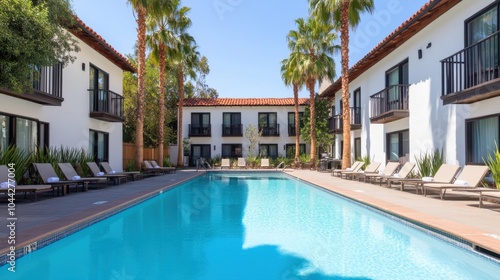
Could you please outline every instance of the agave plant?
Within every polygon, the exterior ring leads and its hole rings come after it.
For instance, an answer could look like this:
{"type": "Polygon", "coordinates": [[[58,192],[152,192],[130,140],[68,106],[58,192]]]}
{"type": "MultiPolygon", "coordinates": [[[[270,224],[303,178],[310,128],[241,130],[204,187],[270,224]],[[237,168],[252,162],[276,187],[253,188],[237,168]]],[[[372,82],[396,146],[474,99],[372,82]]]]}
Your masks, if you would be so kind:
{"type": "Polygon", "coordinates": [[[366,155],[362,157],[359,157],[355,160],[360,161],[364,162],[363,163],[363,165],[362,170],[366,170],[365,169],[369,164],[370,166],[371,161],[371,157],[370,159],[369,155],[366,155]]]}
{"type": "Polygon", "coordinates": [[[0,165],[14,164],[15,174],[15,180],[20,183],[22,178],[27,171],[30,164],[30,154],[20,149],[15,146],[10,146],[4,151],[0,151],[0,165]]]}
{"type": "Polygon", "coordinates": [[[500,189],[500,154],[497,143],[495,141],[495,149],[494,153],[490,154],[488,154],[487,159],[482,159],[489,168],[491,172],[495,185],[497,189],[500,189]]]}
{"type": "Polygon", "coordinates": [[[417,176],[421,177],[425,177],[434,176],[440,167],[445,161],[444,153],[442,149],[440,150],[436,148],[433,152],[427,152],[423,155],[421,154],[419,158],[415,157],[418,170],[417,176]]]}

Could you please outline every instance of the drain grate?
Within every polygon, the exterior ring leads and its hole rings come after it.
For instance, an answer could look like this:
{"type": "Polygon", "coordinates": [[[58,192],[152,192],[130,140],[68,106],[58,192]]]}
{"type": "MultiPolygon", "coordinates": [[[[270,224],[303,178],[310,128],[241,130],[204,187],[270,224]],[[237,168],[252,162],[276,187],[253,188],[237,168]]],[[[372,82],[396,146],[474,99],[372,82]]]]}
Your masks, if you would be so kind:
{"type": "Polygon", "coordinates": [[[34,242],[28,245],[23,247],[23,252],[24,254],[28,254],[36,250],[37,248],[37,242],[34,242]]]}
{"type": "Polygon", "coordinates": [[[108,202],[109,201],[96,201],[98,202],[94,202],[93,204],[98,205],[104,204],[108,202]]]}

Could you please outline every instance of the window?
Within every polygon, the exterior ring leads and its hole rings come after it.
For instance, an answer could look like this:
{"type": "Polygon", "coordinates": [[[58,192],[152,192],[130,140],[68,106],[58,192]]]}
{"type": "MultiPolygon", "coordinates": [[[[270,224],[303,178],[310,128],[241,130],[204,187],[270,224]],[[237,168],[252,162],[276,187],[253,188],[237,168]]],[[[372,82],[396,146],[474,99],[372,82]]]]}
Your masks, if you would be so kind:
{"type": "Polygon", "coordinates": [[[466,121],[466,162],[469,164],[484,164],[483,158],[485,160],[495,149],[495,143],[499,144],[500,134],[500,126],[499,115],[494,116],[490,116],[482,118],[469,120],[466,121]]]}
{"type": "Polygon", "coordinates": [[[233,158],[242,157],[242,144],[222,144],[222,153],[221,157],[224,158],[233,158]]]}
{"type": "Polygon", "coordinates": [[[259,113],[258,115],[259,127],[259,131],[263,132],[262,133],[262,136],[279,136],[279,126],[277,123],[277,114],[275,113],[259,113]]]}
{"type": "Polygon", "coordinates": [[[386,145],[387,143],[387,159],[391,161],[399,161],[399,157],[405,157],[409,152],[409,130],[405,130],[403,131],[395,132],[387,134],[386,145]]]}
{"type": "Polygon", "coordinates": [[[0,151],[5,151],[9,145],[13,144],[20,149],[26,152],[34,151],[39,146],[44,147],[41,145],[49,145],[48,140],[48,124],[39,122],[39,121],[18,116],[2,114],[0,117],[0,151]],[[40,132],[43,127],[43,137],[40,139],[40,132]]]}
{"type": "Polygon", "coordinates": [[[190,162],[191,166],[195,166],[198,159],[202,157],[202,158],[207,159],[207,160],[211,158],[211,145],[209,144],[205,144],[201,145],[191,145],[191,155],[190,162]]]}
{"type": "Polygon", "coordinates": [[[354,108],[351,113],[351,124],[361,124],[361,88],[357,88],[354,92],[354,107],[353,105],[354,108]]]}
{"type": "Polygon", "coordinates": [[[259,152],[261,157],[265,158],[269,158],[276,159],[278,156],[278,145],[276,144],[260,144],[259,147],[259,152]]]}
{"type": "Polygon", "coordinates": [[[466,46],[472,45],[486,38],[494,33],[498,30],[498,3],[491,7],[487,8],[486,10],[466,21],[466,46]]]}
{"type": "MultiPolygon", "coordinates": [[[[295,114],[295,113],[296,112],[289,112],[288,115],[288,135],[291,136],[296,136],[295,114]]],[[[302,126],[303,128],[303,112],[299,112],[299,130],[302,126]]]]}
{"type": "Polygon", "coordinates": [[[93,130],[89,130],[89,152],[94,156],[94,160],[99,163],[100,162],[109,162],[109,134],[107,133],[93,130]]]}
{"type": "Polygon", "coordinates": [[[241,113],[223,113],[223,136],[241,136],[243,135],[242,130],[241,117],[241,113]]]}
{"type": "Polygon", "coordinates": [[[400,103],[403,101],[402,90],[398,85],[405,85],[409,83],[408,59],[399,64],[392,68],[386,72],[386,87],[388,91],[387,94],[387,111],[401,109],[400,103]]]}
{"type": "MultiPolygon", "coordinates": [[[[295,156],[295,144],[287,144],[285,145],[286,153],[286,157],[289,158],[294,158],[295,156]]],[[[306,145],[304,144],[299,144],[299,155],[301,154],[305,154],[306,152],[306,145]]]]}
{"type": "Polygon", "coordinates": [[[354,156],[355,160],[361,158],[361,138],[359,137],[354,139],[354,156]]]}
{"type": "Polygon", "coordinates": [[[109,111],[108,96],[109,93],[108,90],[109,75],[96,67],[90,64],[89,71],[89,80],[90,102],[90,112],[105,112],[109,111]]]}
{"type": "Polygon", "coordinates": [[[211,135],[210,114],[211,113],[192,113],[191,116],[191,122],[189,132],[191,137],[192,136],[209,136],[211,135]]]}
{"type": "Polygon", "coordinates": [[[109,75],[103,71],[92,65],[90,65],[89,74],[89,89],[95,90],[93,89],[104,90],[108,90],[109,75]]]}

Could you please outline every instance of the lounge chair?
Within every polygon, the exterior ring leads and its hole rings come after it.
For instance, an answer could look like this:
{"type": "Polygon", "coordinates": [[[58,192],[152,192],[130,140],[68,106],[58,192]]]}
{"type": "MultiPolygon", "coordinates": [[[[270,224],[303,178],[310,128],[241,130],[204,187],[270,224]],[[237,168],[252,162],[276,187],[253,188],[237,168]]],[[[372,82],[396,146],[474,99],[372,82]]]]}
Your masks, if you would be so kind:
{"type": "Polygon", "coordinates": [[[359,164],[355,167],[351,169],[353,170],[347,171],[341,171],[340,174],[341,179],[344,175],[347,180],[347,177],[355,173],[357,174],[358,172],[362,171],[362,167],[364,166],[364,163],[360,163],[362,164],[359,164]]]}
{"type": "Polygon", "coordinates": [[[269,158],[262,158],[261,161],[260,167],[263,168],[270,168],[270,163],[269,158]]]}
{"type": "Polygon", "coordinates": [[[390,187],[391,181],[392,180],[396,180],[408,178],[415,166],[415,163],[410,162],[406,162],[397,173],[395,173],[392,175],[388,176],[384,175],[384,176],[375,177],[375,182],[380,181],[380,186],[385,181],[387,185],[387,187],[390,187]]]}
{"type": "Polygon", "coordinates": [[[147,174],[161,175],[165,174],[169,172],[166,168],[160,167],[159,166],[155,167],[147,160],[144,160],[144,167],[142,168],[144,172],[149,173],[147,174]]]}
{"type": "Polygon", "coordinates": [[[479,199],[479,208],[482,208],[483,206],[483,202],[485,199],[500,202],[500,190],[496,189],[493,189],[489,190],[480,192],[479,199]]]}
{"type": "Polygon", "coordinates": [[[334,176],[336,175],[334,174],[338,174],[340,177],[341,172],[346,171],[353,171],[355,169],[361,164],[362,167],[363,163],[364,162],[359,161],[355,161],[351,166],[350,168],[342,169],[333,169],[331,175],[334,176]]]}
{"type": "Polygon", "coordinates": [[[383,171],[382,171],[378,173],[371,173],[360,175],[359,174],[360,178],[364,178],[364,183],[368,180],[371,182],[378,179],[382,177],[389,177],[393,175],[400,164],[397,162],[388,162],[383,171]]]}
{"type": "Polygon", "coordinates": [[[93,174],[94,177],[102,177],[112,181],[116,186],[117,182],[119,184],[123,179],[126,183],[127,181],[127,175],[113,174],[107,174],[101,171],[96,162],[86,162],[87,165],[90,169],[93,174]]]}
{"type": "Polygon", "coordinates": [[[150,162],[154,168],[161,168],[165,170],[166,170],[167,173],[174,173],[176,172],[176,168],[174,167],[160,167],[156,161],[155,160],[151,160],[150,162]]]}
{"type": "Polygon", "coordinates": [[[378,172],[378,168],[380,167],[381,163],[379,162],[372,162],[364,169],[366,170],[358,170],[358,172],[343,172],[340,174],[346,175],[346,178],[350,177],[351,179],[358,178],[356,179],[364,178],[363,176],[366,174],[377,174],[378,172]]]}
{"type": "Polygon", "coordinates": [[[35,168],[39,176],[42,180],[43,184],[50,185],[55,188],[58,188],[58,194],[60,190],[61,192],[60,194],[64,195],[68,193],[69,187],[73,185],[77,187],[78,192],[78,185],[82,186],[82,191],[87,191],[88,184],[86,181],[72,180],[61,180],[58,176],[53,167],[50,163],[34,163],[35,168]]]}
{"type": "Polygon", "coordinates": [[[110,175],[114,174],[121,175],[125,175],[135,181],[137,178],[141,178],[142,180],[143,176],[142,173],[138,171],[123,172],[117,172],[113,169],[111,167],[108,162],[101,162],[100,164],[106,174],[110,175]]]}
{"type": "Polygon", "coordinates": [[[419,189],[422,189],[422,185],[426,183],[452,183],[460,169],[460,166],[456,165],[442,164],[434,176],[434,177],[415,178],[397,179],[389,179],[389,188],[393,182],[400,182],[400,190],[404,192],[405,185],[411,185],[415,186],[417,194],[419,193],[419,189]]]}
{"type": "Polygon", "coordinates": [[[429,183],[423,184],[423,192],[426,197],[428,190],[438,190],[441,198],[443,200],[447,189],[458,190],[464,190],[476,188],[481,182],[489,171],[489,168],[486,166],[480,166],[466,165],[460,174],[457,178],[453,183],[429,183]]]}
{"type": "Polygon", "coordinates": [[[0,165],[0,184],[7,182],[7,187],[0,187],[0,192],[4,193],[8,195],[19,193],[29,194],[31,194],[31,200],[36,202],[37,198],[37,193],[45,191],[56,190],[50,185],[18,185],[15,182],[9,181],[9,176],[8,167],[5,165],[0,165]],[[12,183],[14,183],[16,187],[12,187],[12,183]]]}
{"type": "Polygon", "coordinates": [[[230,159],[228,158],[223,158],[221,161],[221,169],[226,168],[228,168],[229,170],[230,166],[230,159]]]}
{"type": "Polygon", "coordinates": [[[246,162],[245,158],[238,158],[237,165],[240,168],[246,168],[246,162]]]}
{"type": "Polygon", "coordinates": [[[76,171],[71,164],[72,163],[59,163],[58,165],[66,179],[66,180],[71,181],[82,182],[93,183],[97,185],[102,185],[107,186],[107,180],[106,178],[98,177],[80,177],[76,171]]]}

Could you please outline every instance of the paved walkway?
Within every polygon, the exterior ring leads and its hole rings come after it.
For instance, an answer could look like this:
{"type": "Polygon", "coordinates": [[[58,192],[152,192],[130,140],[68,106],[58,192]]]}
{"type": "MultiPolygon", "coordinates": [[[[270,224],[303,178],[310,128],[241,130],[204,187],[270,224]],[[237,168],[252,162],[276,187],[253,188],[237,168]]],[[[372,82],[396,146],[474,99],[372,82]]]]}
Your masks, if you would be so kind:
{"type": "MultiPolygon", "coordinates": [[[[500,204],[486,203],[484,208],[478,208],[478,200],[477,195],[468,193],[447,193],[446,200],[440,200],[438,194],[425,197],[410,190],[402,192],[397,189],[389,189],[375,185],[333,177],[328,173],[304,170],[286,170],[288,174],[351,198],[384,210],[430,226],[459,237],[487,250],[500,254],[500,204]]],[[[39,194],[38,202],[32,202],[19,196],[16,202],[16,213],[18,219],[16,223],[16,247],[21,248],[33,242],[53,235],[79,223],[84,220],[91,219],[107,211],[119,209],[131,201],[144,199],[165,189],[169,188],[203,173],[192,170],[183,170],[173,174],[152,177],[115,186],[111,185],[106,188],[77,193],[72,192],[66,196],[60,197],[53,197],[51,193],[39,194]]],[[[6,226],[0,226],[0,256],[4,256],[8,251],[7,239],[10,232],[5,231],[6,226]]],[[[0,219],[7,225],[7,204],[6,197],[0,197],[0,219]]]]}

